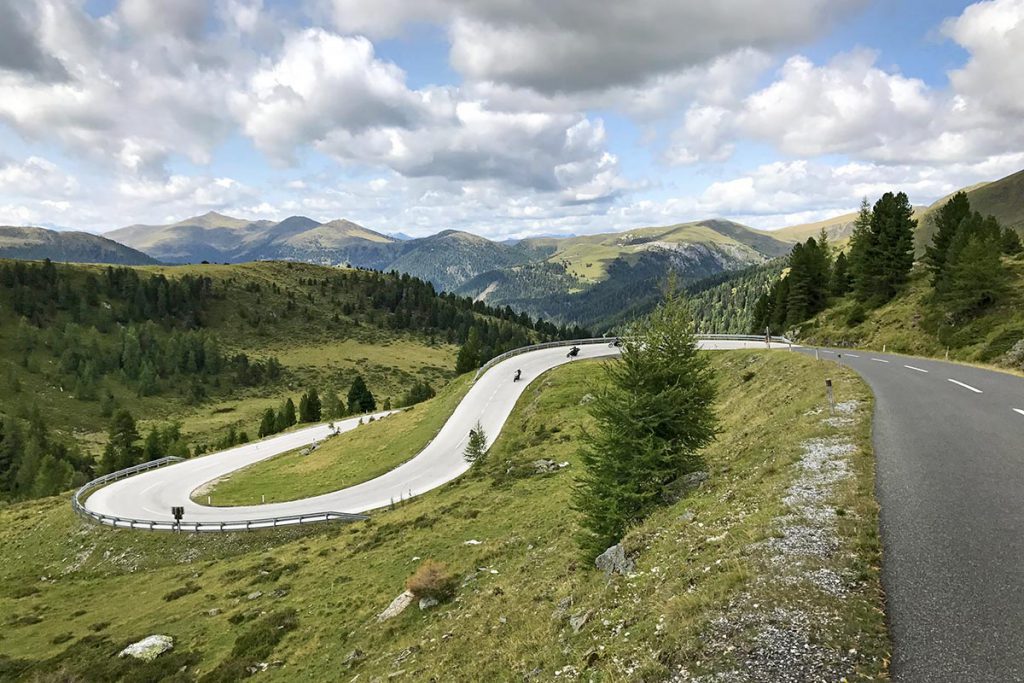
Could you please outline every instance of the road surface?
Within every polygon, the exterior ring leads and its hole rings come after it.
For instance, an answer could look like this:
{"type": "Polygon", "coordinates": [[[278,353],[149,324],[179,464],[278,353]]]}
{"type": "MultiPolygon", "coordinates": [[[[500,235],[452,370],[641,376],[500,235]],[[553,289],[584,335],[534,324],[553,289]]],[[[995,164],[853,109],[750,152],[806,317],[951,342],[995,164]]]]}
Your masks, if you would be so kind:
{"type": "Polygon", "coordinates": [[[877,463],[876,492],[881,508],[880,522],[883,550],[882,574],[894,651],[891,669],[894,680],[919,682],[1024,682],[1024,378],[958,364],[864,351],[820,350],[820,358],[835,360],[855,370],[870,384],[876,398],[873,435],[877,463]]]}
{"type": "MultiPolygon", "coordinates": [[[[183,506],[185,522],[231,522],[315,513],[325,511],[355,513],[386,507],[391,503],[427,492],[461,475],[470,467],[463,457],[469,432],[479,421],[491,442],[496,438],[519,398],[529,384],[547,370],[570,361],[566,356],[566,346],[532,351],[500,362],[481,375],[434,439],[415,457],[380,477],[336,492],[289,502],[249,506],[217,507],[198,504],[190,499],[192,492],[206,483],[249,465],[324,438],[331,432],[327,425],[318,425],[136,475],[110,484],[90,495],[84,504],[88,511],[110,516],[158,522],[172,522],[171,506],[183,506]],[[516,369],[522,369],[522,380],[513,384],[511,380],[516,369]]],[[[764,342],[718,341],[700,341],[702,348],[716,349],[765,348],[764,342]]],[[[580,359],[616,355],[619,349],[603,344],[581,346],[580,359]]],[[[335,424],[341,432],[358,426],[358,419],[349,419],[335,424]]]]}

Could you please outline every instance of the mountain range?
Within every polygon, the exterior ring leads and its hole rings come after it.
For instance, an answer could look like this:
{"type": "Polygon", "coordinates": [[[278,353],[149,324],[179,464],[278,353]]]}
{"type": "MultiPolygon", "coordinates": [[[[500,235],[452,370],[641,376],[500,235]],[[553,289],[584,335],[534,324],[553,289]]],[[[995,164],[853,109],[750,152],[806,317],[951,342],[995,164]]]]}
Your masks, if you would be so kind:
{"type": "Polygon", "coordinates": [[[70,231],[58,231],[35,227],[0,226],[0,258],[31,260],[40,260],[48,258],[54,261],[88,263],[105,263],[125,265],[145,265],[158,263],[153,257],[105,237],[86,232],[70,231]]]}

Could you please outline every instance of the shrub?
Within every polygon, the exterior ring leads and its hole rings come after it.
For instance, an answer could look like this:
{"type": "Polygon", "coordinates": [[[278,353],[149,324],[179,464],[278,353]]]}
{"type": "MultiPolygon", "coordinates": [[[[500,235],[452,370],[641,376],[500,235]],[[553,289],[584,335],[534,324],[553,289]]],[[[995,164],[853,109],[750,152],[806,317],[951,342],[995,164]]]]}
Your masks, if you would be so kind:
{"type": "Polygon", "coordinates": [[[418,598],[433,598],[440,601],[445,601],[454,597],[458,579],[450,572],[445,564],[431,559],[424,560],[406,583],[406,588],[418,598]]]}
{"type": "Polygon", "coordinates": [[[866,310],[862,304],[858,303],[853,306],[848,313],[845,322],[848,327],[853,327],[863,323],[866,319],[866,310]]]}
{"type": "Polygon", "coordinates": [[[168,602],[173,601],[190,594],[200,591],[202,587],[193,582],[188,582],[184,585],[167,593],[163,596],[163,600],[168,602]]]}

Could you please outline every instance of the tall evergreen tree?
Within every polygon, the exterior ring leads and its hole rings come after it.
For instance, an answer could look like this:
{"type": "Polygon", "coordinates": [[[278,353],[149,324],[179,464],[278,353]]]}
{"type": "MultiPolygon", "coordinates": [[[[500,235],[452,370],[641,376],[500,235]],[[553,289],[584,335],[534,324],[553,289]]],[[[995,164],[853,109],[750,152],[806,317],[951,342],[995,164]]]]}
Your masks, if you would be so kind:
{"type": "Polygon", "coordinates": [[[302,422],[320,422],[322,415],[322,404],[318,394],[315,388],[310,388],[300,399],[299,415],[302,422]]]}
{"type": "Polygon", "coordinates": [[[835,259],[830,285],[830,291],[833,296],[843,296],[849,292],[851,284],[851,277],[849,271],[849,266],[847,257],[845,252],[839,252],[835,259]]]}
{"type": "Polygon", "coordinates": [[[488,447],[486,434],[479,420],[470,432],[466,447],[464,451],[464,458],[467,462],[476,463],[482,459],[488,447]]]}
{"type": "Polygon", "coordinates": [[[101,467],[104,473],[109,473],[132,466],[141,462],[142,450],[138,443],[140,438],[134,419],[129,411],[121,409],[116,411],[112,418],[108,436],[108,441],[101,460],[101,467]]]}
{"type": "Polygon", "coordinates": [[[945,268],[948,250],[962,221],[969,217],[971,213],[969,198],[965,192],[961,191],[956,193],[941,207],[935,212],[933,220],[935,231],[933,235],[931,244],[927,246],[924,260],[932,274],[933,284],[937,282],[940,274],[945,268]]]}
{"type": "Polygon", "coordinates": [[[323,410],[327,419],[336,419],[344,417],[346,413],[345,405],[341,400],[336,391],[332,390],[326,394],[324,401],[323,410]]]}
{"type": "Polygon", "coordinates": [[[58,458],[52,453],[43,457],[36,476],[31,493],[32,497],[41,497],[54,495],[66,489],[70,486],[74,471],[71,465],[67,462],[58,458]]]}
{"type": "Polygon", "coordinates": [[[354,415],[376,410],[376,402],[373,396],[361,375],[357,375],[351,386],[347,396],[348,408],[348,412],[354,415]]]}
{"type": "Polygon", "coordinates": [[[863,197],[850,239],[849,248],[849,269],[853,291],[859,300],[866,300],[868,296],[869,280],[866,264],[868,253],[873,241],[871,230],[871,224],[872,214],[870,205],[866,197],[863,197]]]}
{"type": "Polygon", "coordinates": [[[258,436],[261,438],[277,433],[277,416],[273,408],[267,408],[262,417],[260,426],[258,432],[258,436]]]}
{"type": "Polygon", "coordinates": [[[296,424],[297,420],[295,403],[289,397],[283,404],[277,414],[277,431],[282,431],[296,424]]]}
{"type": "Polygon", "coordinates": [[[467,339],[459,351],[456,362],[456,372],[460,374],[477,369],[481,363],[481,345],[479,333],[477,327],[473,326],[469,331],[467,339]]]}
{"type": "Polygon", "coordinates": [[[1009,227],[1005,227],[1002,232],[1000,240],[1001,249],[1004,254],[1011,255],[1015,255],[1024,251],[1024,246],[1017,232],[1009,227]]]}
{"type": "Polygon", "coordinates": [[[974,233],[968,230],[966,220],[950,246],[942,278],[936,290],[937,299],[947,314],[955,320],[960,320],[977,314],[1001,300],[1008,290],[1009,273],[1000,258],[999,242],[990,235],[974,233]]]}
{"type": "Polygon", "coordinates": [[[637,523],[662,504],[680,478],[700,466],[698,452],[714,438],[717,424],[714,411],[715,379],[707,357],[698,352],[687,303],[669,287],[664,301],[647,317],[630,326],[619,358],[604,365],[605,383],[588,409],[597,423],[594,431],[585,435],[581,457],[585,470],[574,491],[573,506],[583,514],[582,524],[587,533],[579,540],[590,558],[619,540],[630,525],[637,523]]]}
{"type": "Polygon", "coordinates": [[[913,263],[914,229],[917,221],[913,217],[913,209],[906,194],[902,192],[895,194],[887,192],[877,201],[872,209],[868,243],[858,259],[857,270],[855,278],[858,298],[878,304],[891,300],[907,279],[913,263]]]}

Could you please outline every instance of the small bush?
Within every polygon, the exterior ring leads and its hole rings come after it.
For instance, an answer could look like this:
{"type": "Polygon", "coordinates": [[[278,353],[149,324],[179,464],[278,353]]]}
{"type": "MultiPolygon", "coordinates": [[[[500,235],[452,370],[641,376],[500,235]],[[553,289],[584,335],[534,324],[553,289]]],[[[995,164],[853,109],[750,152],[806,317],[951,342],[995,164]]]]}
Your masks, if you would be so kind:
{"type": "Polygon", "coordinates": [[[406,582],[406,588],[418,598],[433,598],[444,602],[454,597],[456,587],[458,582],[457,577],[450,573],[446,565],[434,560],[428,559],[423,561],[414,573],[406,582]]]}
{"type": "Polygon", "coordinates": [[[866,320],[867,312],[863,305],[859,303],[853,306],[848,313],[845,322],[846,326],[851,327],[857,326],[866,320]]]}
{"type": "Polygon", "coordinates": [[[188,582],[184,585],[167,593],[163,596],[163,600],[169,602],[199,591],[202,587],[193,582],[188,582]]]}
{"type": "Polygon", "coordinates": [[[742,383],[746,383],[752,380],[756,375],[756,373],[752,371],[745,371],[741,377],[742,383]]]}
{"type": "Polygon", "coordinates": [[[66,642],[73,639],[74,635],[69,632],[65,632],[54,636],[51,640],[51,644],[58,645],[66,642]]]}

